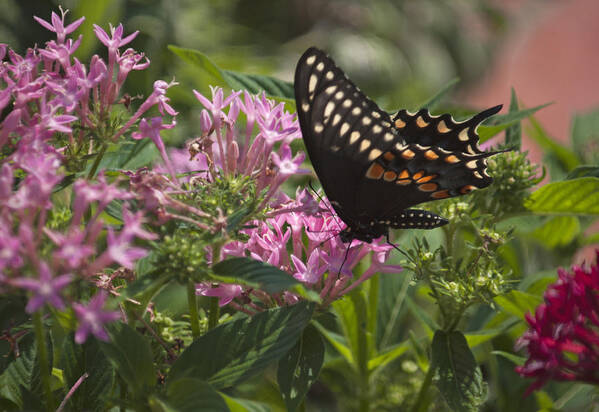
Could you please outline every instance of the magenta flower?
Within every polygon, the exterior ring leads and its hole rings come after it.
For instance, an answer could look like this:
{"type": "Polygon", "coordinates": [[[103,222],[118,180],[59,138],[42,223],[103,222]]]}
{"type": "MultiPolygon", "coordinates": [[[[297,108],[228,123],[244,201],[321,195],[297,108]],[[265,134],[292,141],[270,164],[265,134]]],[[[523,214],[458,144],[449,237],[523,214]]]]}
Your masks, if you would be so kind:
{"type": "Polygon", "coordinates": [[[94,24],[94,31],[97,37],[103,44],[109,48],[109,51],[115,51],[119,48],[129,43],[138,35],[139,31],[136,31],[124,38],[122,37],[124,29],[121,23],[116,28],[110,25],[110,30],[111,34],[109,35],[98,25],[94,24]]]}
{"type": "Polygon", "coordinates": [[[219,306],[223,306],[228,304],[235,298],[241,295],[243,291],[241,286],[233,284],[219,284],[201,283],[196,286],[196,294],[199,295],[219,298],[219,306]]]}
{"type": "Polygon", "coordinates": [[[103,326],[120,318],[119,312],[112,312],[102,310],[107,297],[106,292],[100,291],[92,297],[87,306],[73,302],[73,309],[79,321],[79,326],[75,333],[75,342],[79,344],[84,343],[90,334],[103,341],[108,341],[109,337],[103,326]]]}
{"type": "MultiPolygon", "coordinates": [[[[578,381],[599,384],[599,307],[598,303],[599,291],[599,261],[587,269],[573,265],[571,274],[563,269],[558,270],[559,279],[548,287],[544,295],[545,302],[537,307],[534,316],[527,313],[526,318],[530,328],[519,339],[516,344],[517,349],[526,348],[529,356],[525,364],[516,368],[517,373],[536,380],[526,391],[527,395],[538,389],[550,380],[567,381],[578,381]]],[[[599,259],[599,250],[596,255],[599,259]]]]}
{"type": "Polygon", "coordinates": [[[47,303],[60,310],[65,308],[60,292],[71,282],[72,278],[71,274],[66,274],[53,278],[50,269],[46,263],[42,261],[39,265],[39,269],[38,278],[18,278],[13,280],[12,284],[16,286],[33,292],[33,296],[29,300],[25,310],[29,313],[33,313],[47,303]]]}

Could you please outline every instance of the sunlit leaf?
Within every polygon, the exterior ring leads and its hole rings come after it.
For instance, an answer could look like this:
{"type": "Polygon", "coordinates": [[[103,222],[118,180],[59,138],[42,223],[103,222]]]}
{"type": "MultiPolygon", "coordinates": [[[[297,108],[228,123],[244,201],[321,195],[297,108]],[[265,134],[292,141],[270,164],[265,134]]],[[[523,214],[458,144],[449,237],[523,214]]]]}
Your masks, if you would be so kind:
{"type": "Polygon", "coordinates": [[[599,215],[599,178],[593,177],[582,178],[550,183],[533,192],[526,202],[525,205],[528,209],[536,213],[549,214],[599,215]]]}

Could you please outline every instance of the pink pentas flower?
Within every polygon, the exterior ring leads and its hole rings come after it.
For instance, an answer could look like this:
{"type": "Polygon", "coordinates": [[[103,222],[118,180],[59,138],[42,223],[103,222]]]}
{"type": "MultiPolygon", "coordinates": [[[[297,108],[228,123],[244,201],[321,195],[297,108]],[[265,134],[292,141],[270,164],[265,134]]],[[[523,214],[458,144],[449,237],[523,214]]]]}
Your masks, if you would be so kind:
{"type": "Polygon", "coordinates": [[[60,293],[72,280],[71,274],[64,274],[57,277],[53,277],[49,268],[46,262],[40,261],[38,267],[38,278],[27,278],[23,277],[12,280],[11,283],[16,286],[30,291],[34,294],[29,300],[25,310],[29,313],[33,313],[47,303],[59,310],[66,308],[60,293]]]}
{"type": "Polygon", "coordinates": [[[104,328],[105,324],[112,322],[120,318],[119,312],[102,310],[108,295],[105,291],[101,290],[93,296],[87,305],[83,305],[78,303],[73,303],[73,309],[79,322],[79,325],[75,333],[75,342],[81,344],[85,342],[90,334],[103,341],[108,341],[109,337],[104,328]]]}
{"type": "Polygon", "coordinates": [[[196,285],[196,294],[199,295],[219,298],[219,306],[224,306],[228,304],[235,298],[241,295],[243,291],[242,287],[240,285],[230,284],[213,284],[204,282],[196,285]]]}
{"type": "MultiPolygon", "coordinates": [[[[548,286],[544,296],[544,303],[538,306],[534,315],[528,313],[525,318],[530,328],[517,340],[516,349],[527,348],[528,358],[524,365],[516,367],[516,371],[523,376],[536,379],[526,391],[527,395],[538,389],[551,380],[566,381],[578,381],[599,384],[599,323],[599,308],[596,303],[599,292],[599,261],[587,268],[573,266],[570,272],[560,269],[558,273],[558,281],[548,286]]],[[[599,260],[599,250],[597,256],[599,260]]]]}
{"type": "Polygon", "coordinates": [[[95,247],[85,242],[86,233],[78,228],[74,227],[67,234],[63,234],[46,228],[45,233],[58,247],[53,254],[54,257],[64,262],[65,266],[71,269],[76,269],[86,262],[89,257],[95,253],[95,247]]]}
{"type": "Polygon", "coordinates": [[[321,264],[321,255],[319,249],[314,249],[308,259],[307,264],[304,264],[299,258],[294,255],[291,255],[291,259],[297,271],[292,276],[303,283],[313,284],[321,280],[322,276],[327,271],[327,266],[321,264]]]}
{"type": "Polygon", "coordinates": [[[275,152],[271,154],[274,164],[278,167],[278,172],[281,177],[285,177],[290,176],[294,174],[307,174],[311,172],[307,169],[301,169],[300,167],[305,157],[305,153],[300,153],[293,157],[292,156],[291,148],[287,145],[283,145],[280,150],[281,155],[275,152]]]}
{"type": "Polygon", "coordinates": [[[105,253],[113,261],[128,269],[133,269],[136,261],[148,254],[147,250],[137,247],[132,246],[130,236],[126,233],[115,234],[113,228],[108,228],[107,237],[107,249],[105,253]]]}
{"type": "Polygon", "coordinates": [[[99,41],[109,48],[109,52],[115,52],[119,48],[131,42],[139,33],[139,31],[136,31],[129,35],[124,38],[122,37],[124,30],[122,24],[119,24],[116,28],[109,24],[110,30],[110,35],[103,30],[99,25],[93,24],[94,31],[99,41]]]}
{"type": "Polygon", "coordinates": [[[6,268],[16,269],[23,265],[23,259],[20,252],[21,246],[21,241],[18,237],[14,236],[10,233],[8,228],[3,225],[0,228],[0,273],[4,273],[6,268]]]}
{"type": "Polygon", "coordinates": [[[62,17],[60,17],[54,12],[52,12],[51,17],[51,23],[44,20],[36,16],[33,17],[37,22],[45,28],[57,34],[57,43],[60,44],[64,43],[67,34],[69,34],[76,30],[83,22],[85,20],[85,16],[80,18],[65,27],[64,22],[65,17],[69,10],[61,10],[62,17]]]}

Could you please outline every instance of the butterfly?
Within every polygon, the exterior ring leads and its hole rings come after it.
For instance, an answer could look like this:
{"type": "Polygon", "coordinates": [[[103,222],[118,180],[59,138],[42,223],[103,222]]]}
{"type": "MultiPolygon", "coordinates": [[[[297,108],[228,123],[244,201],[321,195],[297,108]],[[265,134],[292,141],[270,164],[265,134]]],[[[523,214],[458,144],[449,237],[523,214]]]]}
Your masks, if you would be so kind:
{"type": "Polygon", "coordinates": [[[482,121],[498,112],[502,106],[495,106],[461,122],[455,121],[449,113],[434,117],[426,108],[414,113],[402,109],[393,116],[382,110],[353,84],[331,58],[321,50],[311,47],[301,56],[297,64],[294,81],[295,97],[299,122],[307,152],[323,188],[334,210],[347,226],[339,235],[344,244],[356,239],[370,243],[374,239],[389,234],[389,229],[431,229],[447,224],[447,220],[431,212],[409,208],[420,203],[458,196],[489,186],[493,181],[486,171],[486,158],[501,152],[482,152],[478,146],[479,137],[475,129],[482,121]]]}

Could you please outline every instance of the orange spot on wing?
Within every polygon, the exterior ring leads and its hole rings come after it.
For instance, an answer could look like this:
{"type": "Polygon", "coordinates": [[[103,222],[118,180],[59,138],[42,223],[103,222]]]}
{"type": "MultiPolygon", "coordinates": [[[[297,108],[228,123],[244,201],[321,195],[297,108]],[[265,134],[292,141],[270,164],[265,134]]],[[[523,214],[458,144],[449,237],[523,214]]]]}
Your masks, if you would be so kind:
{"type": "Polygon", "coordinates": [[[450,197],[449,191],[447,190],[439,190],[441,191],[437,191],[431,194],[431,197],[435,199],[442,199],[450,197]]]}
{"type": "Polygon", "coordinates": [[[411,150],[409,149],[407,149],[401,153],[401,156],[406,159],[411,159],[415,157],[415,153],[411,150]]]}
{"type": "Polygon", "coordinates": [[[396,181],[396,184],[403,185],[407,185],[411,184],[412,181],[408,179],[401,179],[396,181]]]}
{"type": "Polygon", "coordinates": [[[395,127],[399,129],[404,128],[406,125],[406,123],[402,120],[401,119],[397,119],[395,122],[395,127]]]}
{"type": "Polygon", "coordinates": [[[477,187],[472,185],[466,185],[459,189],[461,194],[466,194],[471,192],[472,191],[477,189],[477,187]]]}
{"type": "Polygon", "coordinates": [[[401,179],[405,179],[409,178],[410,175],[408,170],[406,169],[405,169],[400,173],[399,178],[401,179]]]}
{"type": "Polygon", "coordinates": [[[391,161],[395,158],[395,155],[393,153],[389,152],[385,152],[383,156],[384,159],[390,162],[391,161]]]}
{"type": "Polygon", "coordinates": [[[438,187],[439,186],[435,183],[426,183],[419,186],[419,190],[428,192],[436,190],[438,187]]]}
{"type": "Polygon", "coordinates": [[[373,163],[367,171],[366,173],[366,177],[372,179],[380,179],[384,172],[384,168],[379,164],[377,163],[373,163]]]}
{"type": "Polygon", "coordinates": [[[424,183],[428,182],[433,179],[437,177],[436,173],[431,175],[425,176],[417,180],[417,183],[424,183]]]}
{"type": "Polygon", "coordinates": [[[434,160],[438,158],[439,156],[432,150],[427,150],[424,154],[425,158],[429,160],[434,160]]]}
{"type": "Polygon", "coordinates": [[[420,171],[416,173],[412,176],[413,180],[417,180],[423,177],[424,176],[424,172],[422,171],[420,171]]]}
{"type": "Polygon", "coordinates": [[[397,175],[397,173],[393,171],[388,171],[384,173],[384,180],[388,181],[392,181],[396,179],[397,175]]]}
{"type": "Polygon", "coordinates": [[[455,155],[450,155],[445,158],[445,160],[446,162],[451,163],[456,163],[460,161],[455,155]]]}

